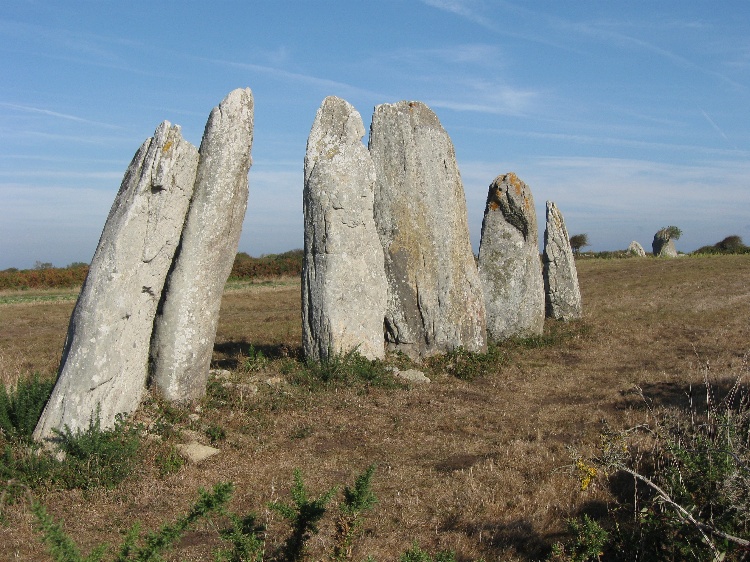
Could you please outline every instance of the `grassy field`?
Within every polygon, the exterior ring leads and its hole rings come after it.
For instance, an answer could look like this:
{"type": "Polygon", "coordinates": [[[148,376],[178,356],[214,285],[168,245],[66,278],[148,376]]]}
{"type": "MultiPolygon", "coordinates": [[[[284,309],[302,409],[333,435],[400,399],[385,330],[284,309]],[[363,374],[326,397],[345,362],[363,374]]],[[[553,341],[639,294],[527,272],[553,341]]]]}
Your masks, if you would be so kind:
{"type": "MultiPolygon", "coordinates": [[[[570,446],[588,454],[598,445],[603,419],[618,429],[640,424],[648,414],[636,386],[656,407],[683,404],[702,393],[705,373],[719,392],[747,372],[746,355],[750,348],[750,255],[659,259],[585,260],[577,264],[586,317],[565,327],[548,323],[546,340],[507,343],[490,373],[466,381],[448,374],[453,366],[441,361],[424,367],[432,383],[393,388],[341,387],[318,389],[292,381],[300,360],[300,292],[298,279],[231,287],[224,295],[215,351],[216,366],[230,371],[228,389],[217,383],[201,408],[171,415],[177,430],[213,425],[226,431],[219,456],[161,477],[155,459],[161,443],[146,444],[140,471],[113,490],[74,491],[42,490],[37,495],[86,551],[98,542],[120,543],[121,533],[139,519],[149,529],[187,510],[199,488],[230,480],[238,487],[231,506],[237,512],[255,511],[271,530],[284,528],[279,516],[266,509],[267,502],[288,498],[294,468],[300,469],[309,488],[319,493],[337,484],[349,483],[371,463],[377,464],[373,487],[379,501],[364,526],[364,535],[355,542],[353,559],[393,560],[415,541],[427,550],[454,549],[459,560],[542,560],[565,530],[565,518],[585,513],[595,515],[604,511],[613,498],[602,478],[583,492],[571,471],[570,446]]],[[[0,372],[6,384],[33,372],[54,377],[74,300],[36,299],[15,303],[7,292],[0,303],[0,372]]],[[[5,506],[0,538],[2,560],[47,560],[25,503],[5,506]]],[[[213,546],[210,522],[186,535],[169,560],[206,560],[213,546]]],[[[326,551],[330,535],[325,525],[310,547],[316,560],[326,551]]],[[[140,414],[143,423],[153,422],[153,403],[140,414]]]]}

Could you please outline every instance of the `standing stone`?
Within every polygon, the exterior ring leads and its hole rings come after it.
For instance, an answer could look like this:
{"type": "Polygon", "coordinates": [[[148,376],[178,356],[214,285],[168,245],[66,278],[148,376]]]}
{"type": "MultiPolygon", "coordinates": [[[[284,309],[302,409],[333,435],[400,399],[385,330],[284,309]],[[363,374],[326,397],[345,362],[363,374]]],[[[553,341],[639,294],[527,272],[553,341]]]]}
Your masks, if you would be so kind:
{"type": "Polygon", "coordinates": [[[165,399],[173,401],[187,401],[204,396],[216,332],[223,289],[235,258],[248,198],[248,172],[251,165],[251,150],[253,135],[253,97],[250,89],[237,89],[230,93],[211,113],[207,122],[200,148],[195,188],[180,244],[155,323],[151,350],[153,383],[165,399]]]}
{"type": "Polygon", "coordinates": [[[652,244],[653,256],[658,257],[673,258],[678,257],[678,253],[675,247],[674,242],[671,238],[667,229],[660,229],[654,236],[652,244]]]}
{"type": "Polygon", "coordinates": [[[538,335],[542,333],[545,315],[545,295],[538,244],[538,230],[533,198],[530,188],[513,173],[497,176],[490,186],[483,220],[479,253],[479,272],[482,283],[486,305],[488,339],[498,341],[515,336],[538,335]]]}
{"type": "Polygon", "coordinates": [[[153,137],[144,142],[129,165],[107,220],[87,276],[71,318],[56,385],[34,432],[37,440],[51,438],[55,429],[63,431],[66,426],[73,431],[85,429],[98,412],[102,429],[114,426],[117,414],[131,414],[139,404],[147,381],[149,348],[154,318],[167,274],[178,244],[194,185],[198,155],[197,149],[182,138],[180,128],[165,121],[157,128],[153,137]]]}
{"type": "Polygon", "coordinates": [[[384,258],[373,216],[375,169],[368,151],[361,141],[365,131],[360,114],[347,102],[335,97],[327,97],[319,108],[308,139],[304,169],[304,258],[302,280],[303,347],[307,359],[326,360],[330,353],[339,354],[355,349],[369,359],[384,358],[383,320],[385,315],[387,288],[384,269],[384,258]]]}
{"type": "Polygon", "coordinates": [[[645,257],[646,253],[644,249],[641,244],[636,241],[632,241],[628,247],[626,251],[627,253],[637,257],[645,257]]]}
{"type": "Polygon", "coordinates": [[[424,103],[403,101],[396,104],[385,104],[376,106],[372,120],[369,148],[376,169],[375,220],[385,255],[385,267],[388,284],[388,306],[385,321],[386,340],[389,348],[401,351],[414,358],[424,357],[461,347],[474,352],[486,350],[486,326],[482,290],[470,243],[465,197],[452,143],[435,114],[424,103]]]}
{"type": "Polygon", "coordinates": [[[546,226],[544,238],[543,271],[547,317],[566,321],[580,318],[582,314],[581,298],[574,258],[563,216],[553,201],[546,201],[546,226]]]}

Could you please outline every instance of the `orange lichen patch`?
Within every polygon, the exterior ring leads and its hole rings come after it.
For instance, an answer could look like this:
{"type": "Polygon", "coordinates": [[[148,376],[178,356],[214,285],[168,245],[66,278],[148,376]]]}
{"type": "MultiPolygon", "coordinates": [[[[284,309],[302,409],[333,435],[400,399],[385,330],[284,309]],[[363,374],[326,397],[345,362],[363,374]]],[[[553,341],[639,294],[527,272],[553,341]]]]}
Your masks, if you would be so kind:
{"type": "Polygon", "coordinates": [[[173,143],[172,141],[168,141],[164,146],[161,150],[165,153],[166,152],[172,147],[173,143]]]}
{"type": "Polygon", "coordinates": [[[493,211],[497,210],[500,206],[502,195],[502,190],[495,187],[493,188],[488,195],[488,200],[487,205],[489,209],[493,211]]]}

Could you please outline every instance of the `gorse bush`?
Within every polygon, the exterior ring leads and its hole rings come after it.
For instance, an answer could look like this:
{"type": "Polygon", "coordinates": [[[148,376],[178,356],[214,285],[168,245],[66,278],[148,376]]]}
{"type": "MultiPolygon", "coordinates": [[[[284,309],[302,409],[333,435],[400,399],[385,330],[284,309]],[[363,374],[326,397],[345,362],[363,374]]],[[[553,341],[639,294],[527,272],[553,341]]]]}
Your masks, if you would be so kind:
{"type": "MultiPolygon", "coordinates": [[[[609,475],[614,483],[618,482],[617,474],[625,474],[637,483],[628,495],[619,490],[618,501],[609,512],[609,518],[599,522],[606,530],[607,560],[743,560],[750,546],[747,536],[750,531],[750,397],[738,379],[722,402],[715,399],[713,387],[706,381],[707,401],[703,410],[694,405],[683,409],[671,408],[660,411],[651,410],[651,421],[628,431],[615,431],[605,425],[600,453],[594,460],[601,474],[609,475]]],[[[576,544],[561,545],[562,552],[578,552],[576,544]]],[[[599,544],[588,531],[588,545],[599,544]]]]}
{"type": "Polygon", "coordinates": [[[600,560],[610,534],[597,522],[585,514],[581,519],[568,519],[568,532],[574,537],[566,543],[557,542],[552,548],[552,552],[548,558],[548,562],[592,562],[600,560]]]}
{"type": "Polygon", "coordinates": [[[37,423],[54,387],[54,380],[42,380],[37,374],[32,377],[19,380],[14,388],[9,388],[0,382],[0,431],[8,439],[29,441],[37,423]]]}
{"type": "Polygon", "coordinates": [[[337,491],[335,487],[322,494],[314,499],[308,499],[309,492],[303,482],[300,470],[294,470],[294,483],[291,489],[292,503],[276,502],[271,502],[268,507],[279,514],[291,524],[292,531],[282,547],[280,559],[290,562],[297,562],[304,559],[306,555],[306,546],[308,541],[318,530],[318,524],[327,511],[327,505],[337,491]]]}
{"type": "Polygon", "coordinates": [[[98,416],[94,416],[85,430],[72,431],[67,427],[56,435],[55,444],[64,455],[61,460],[53,456],[52,452],[31,441],[18,441],[5,444],[0,461],[0,479],[17,482],[32,489],[40,487],[58,487],[66,489],[89,489],[102,486],[112,488],[134,473],[139,461],[140,438],[139,427],[129,423],[124,417],[119,417],[112,428],[102,430],[98,416]]]}
{"type": "Polygon", "coordinates": [[[342,354],[330,353],[327,359],[320,361],[308,361],[291,372],[289,378],[292,384],[305,387],[311,390],[321,390],[325,388],[340,386],[349,386],[395,388],[401,388],[405,386],[395,380],[393,370],[382,361],[368,359],[360,354],[354,349],[342,354]]]}
{"type": "Polygon", "coordinates": [[[127,533],[121,545],[115,549],[106,544],[102,544],[94,548],[88,555],[84,556],[72,538],[66,534],[62,526],[49,515],[43,505],[37,502],[32,502],[32,511],[36,519],[42,538],[55,562],[96,562],[106,560],[112,560],[116,562],[137,561],[142,562],[163,560],[161,554],[169,549],[191,528],[200,520],[225,511],[233,490],[233,485],[229,483],[219,483],[210,492],[200,489],[199,498],[186,515],[179,518],[172,524],[165,524],[157,531],[153,531],[142,536],[140,532],[140,526],[137,522],[127,533]]]}
{"type": "Polygon", "coordinates": [[[471,352],[462,347],[454,349],[443,355],[439,355],[429,358],[427,362],[428,367],[435,373],[442,372],[459,379],[470,381],[497,372],[502,365],[506,365],[509,361],[509,356],[500,345],[488,344],[488,348],[486,353],[471,352]]]}
{"type": "Polygon", "coordinates": [[[139,428],[127,421],[126,417],[118,414],[113,428],[101,429],[100,417],[98,413],[92,417],[86,429],[73,432],[67,425],[63,432],[57,431],[56,445],[66,454],[62,469],[57,477],[67,488],[79,488],[86,489],[100,486],[111,488],[117,485],[133,472],[137,465],[140,442],[139,428]]]}
{"type": "MultiPolygon", "coordinates": [[[[222,518],[228,525],[214,525],[218,530],[218,535],[225,545],[214,550],[214,559],[219,562],[260,562],[265,559],[280,561],[300,561],[307,558],[307,542],[318,530],[318,523],[328,511],[328,506],[339,487],[333,488],[312,500],[299,470],[295,470],[290,503],[273,502],[268,505],[291,524],[291,534],[278,549],[267,555],[266,546],[268,540],[266,527],[257,523],[257,516],[253,513],[243,516],[227,510],[234,488],[231,483],[219,483],[209,492],[201,489],[197,500],[185,516],[178,517],[174,523],[164,524],[156,531],[142,533],[137,522],[126,533],[122,543],[116,547],[101,543],[84,556],[76,543],[48,513],[42,504],[32,500],[31,510],[36,519],[36,524],[51,555],[56,562],[71,562],[111,560],[118,562],[163,560],[161,555],[173,547],[199,520],[207,518],[222,518]]],[[[373,507],[377,500],[371,488],[372,479],[375,469],[374,464],[358,477],[352,487],[344,487],[344,499],[340,503],[333,548],[329,559],[338,561],[351,559],[351,542],[360,526],[363,515],[373,507]],[[343,517],[346,521],[346,530],[342,532],[339,524],[343,517]]],[[[431,557],[415,544],[400,559],[408,561],[433,561],[431,557]]],[[[456,561],[451,552],[451,556],[439,555],[433,560],[443,562],[456,561]]]]}

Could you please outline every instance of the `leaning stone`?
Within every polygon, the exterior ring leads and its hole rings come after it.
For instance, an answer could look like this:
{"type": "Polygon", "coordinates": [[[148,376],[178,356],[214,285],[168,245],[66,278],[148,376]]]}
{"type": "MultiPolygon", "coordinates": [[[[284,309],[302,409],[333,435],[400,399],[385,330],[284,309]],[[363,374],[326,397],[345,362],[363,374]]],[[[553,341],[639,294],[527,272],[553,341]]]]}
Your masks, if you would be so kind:
{"type": "Polygon", "coordinates": [[[384,259],[373,216],[373,200],[375,173],[371,157],[361,141],[365,131],[360,114],[344,100],[328,96],[319,108],[308,139],[304,168],[303,210],[304,214],[304,257],[302,277],[302,309],[303,347],[306,358],[323,361],[331,354],[337,355],[353,350],[370,359],[384,358],[383,319],[385,315],[387,290],[384,268],[384,259]]]}
{"type": "Polygon", "coordinates": [[[376,106],[372,120],[369,148],[376,169],[375,220],[385,255],[385,267],[388,284],[388,297],[385,328],[387,346],[417,359],[462,347],[473,352],[486,351],[486,327],[483,295],[469,237],[465,195],[451,140],[434,113],[424,103],[403,101],[396,104],[385,104],[376,106]]]}
{"type": "Polygon", "coordinates": [[[180,456],[192,464],[197,464],[204,460],[216,455],[220,453],[220,450],[209,446],[203,445],[196,441],[191,441],[190,443],[184,444],[179,444],[175,445],[175,449],[180,456]]]}
{"type": "Polygon", "coordinates": [[[181,137],[180,128],[165,121],[157,128],[153,137],[144,142],[129,165],[106,222],[87,277],[71,317],[56,384],[34,432],[34,438],[40,440],[52,437],[55,430],[85,430],[92,419],[98,416],[102,428],[112,428],[118,414],[130,414],[139,406],[147,379],[149,348],[154,319],[164,283],[178,243],[193,189],[198,157],[197,150],[181,137]]]}
{"type": "Polygon", "coordinates": [[[627,253],[637,257],[645,257],[646,253],[644,249],[641,244],[636,241],[632,241],[628,247],[626,251],[627,253]]]}
{"type": "Polygon", "coordinates": [[[533,198],[530,188],[513,173],[497,176],[490,186],[482,226],[478,265],[483,287],[487,312],[487,330],[489,339],[498,341],[512,337],[538,335],[542,333],[545,315],[545,296],[538,242],[538,229],[533,198]]]}
{"type": "Polygon", "coordinates": [[[580,318],[582,314],[582,306],[575,262],[566,227],[561,213],[554,202],[546,201],[546,226],[544,238],[543,267],[543,276],[545,289],[546,309],[546,316],[554,319],[567,321],[580,318]]]}
{"type": "Polygon", "coordinates": [[[235,258],[248,198],[248,172],[251,165],[251,149],[253,137],[253,97],[250,89],[237,89],[230,93],[210,114],[202,140],[194,194],[183,232],[179,250],[165,287],[164,297],[154,327],[154,335],[151,348],[153,384],[164,397],[171,401],[187,401],[199,398],[205,394],[224,285],[230,273],[235,258]]]}
{"type": "Polygon", "coordinates": [[[678,253],[675,247],[674,242],[669,236],[666,229],[660,229],[654,236],[652,244],[653,256],[658,257],[673,258],[678,257],[678,253]]]}

